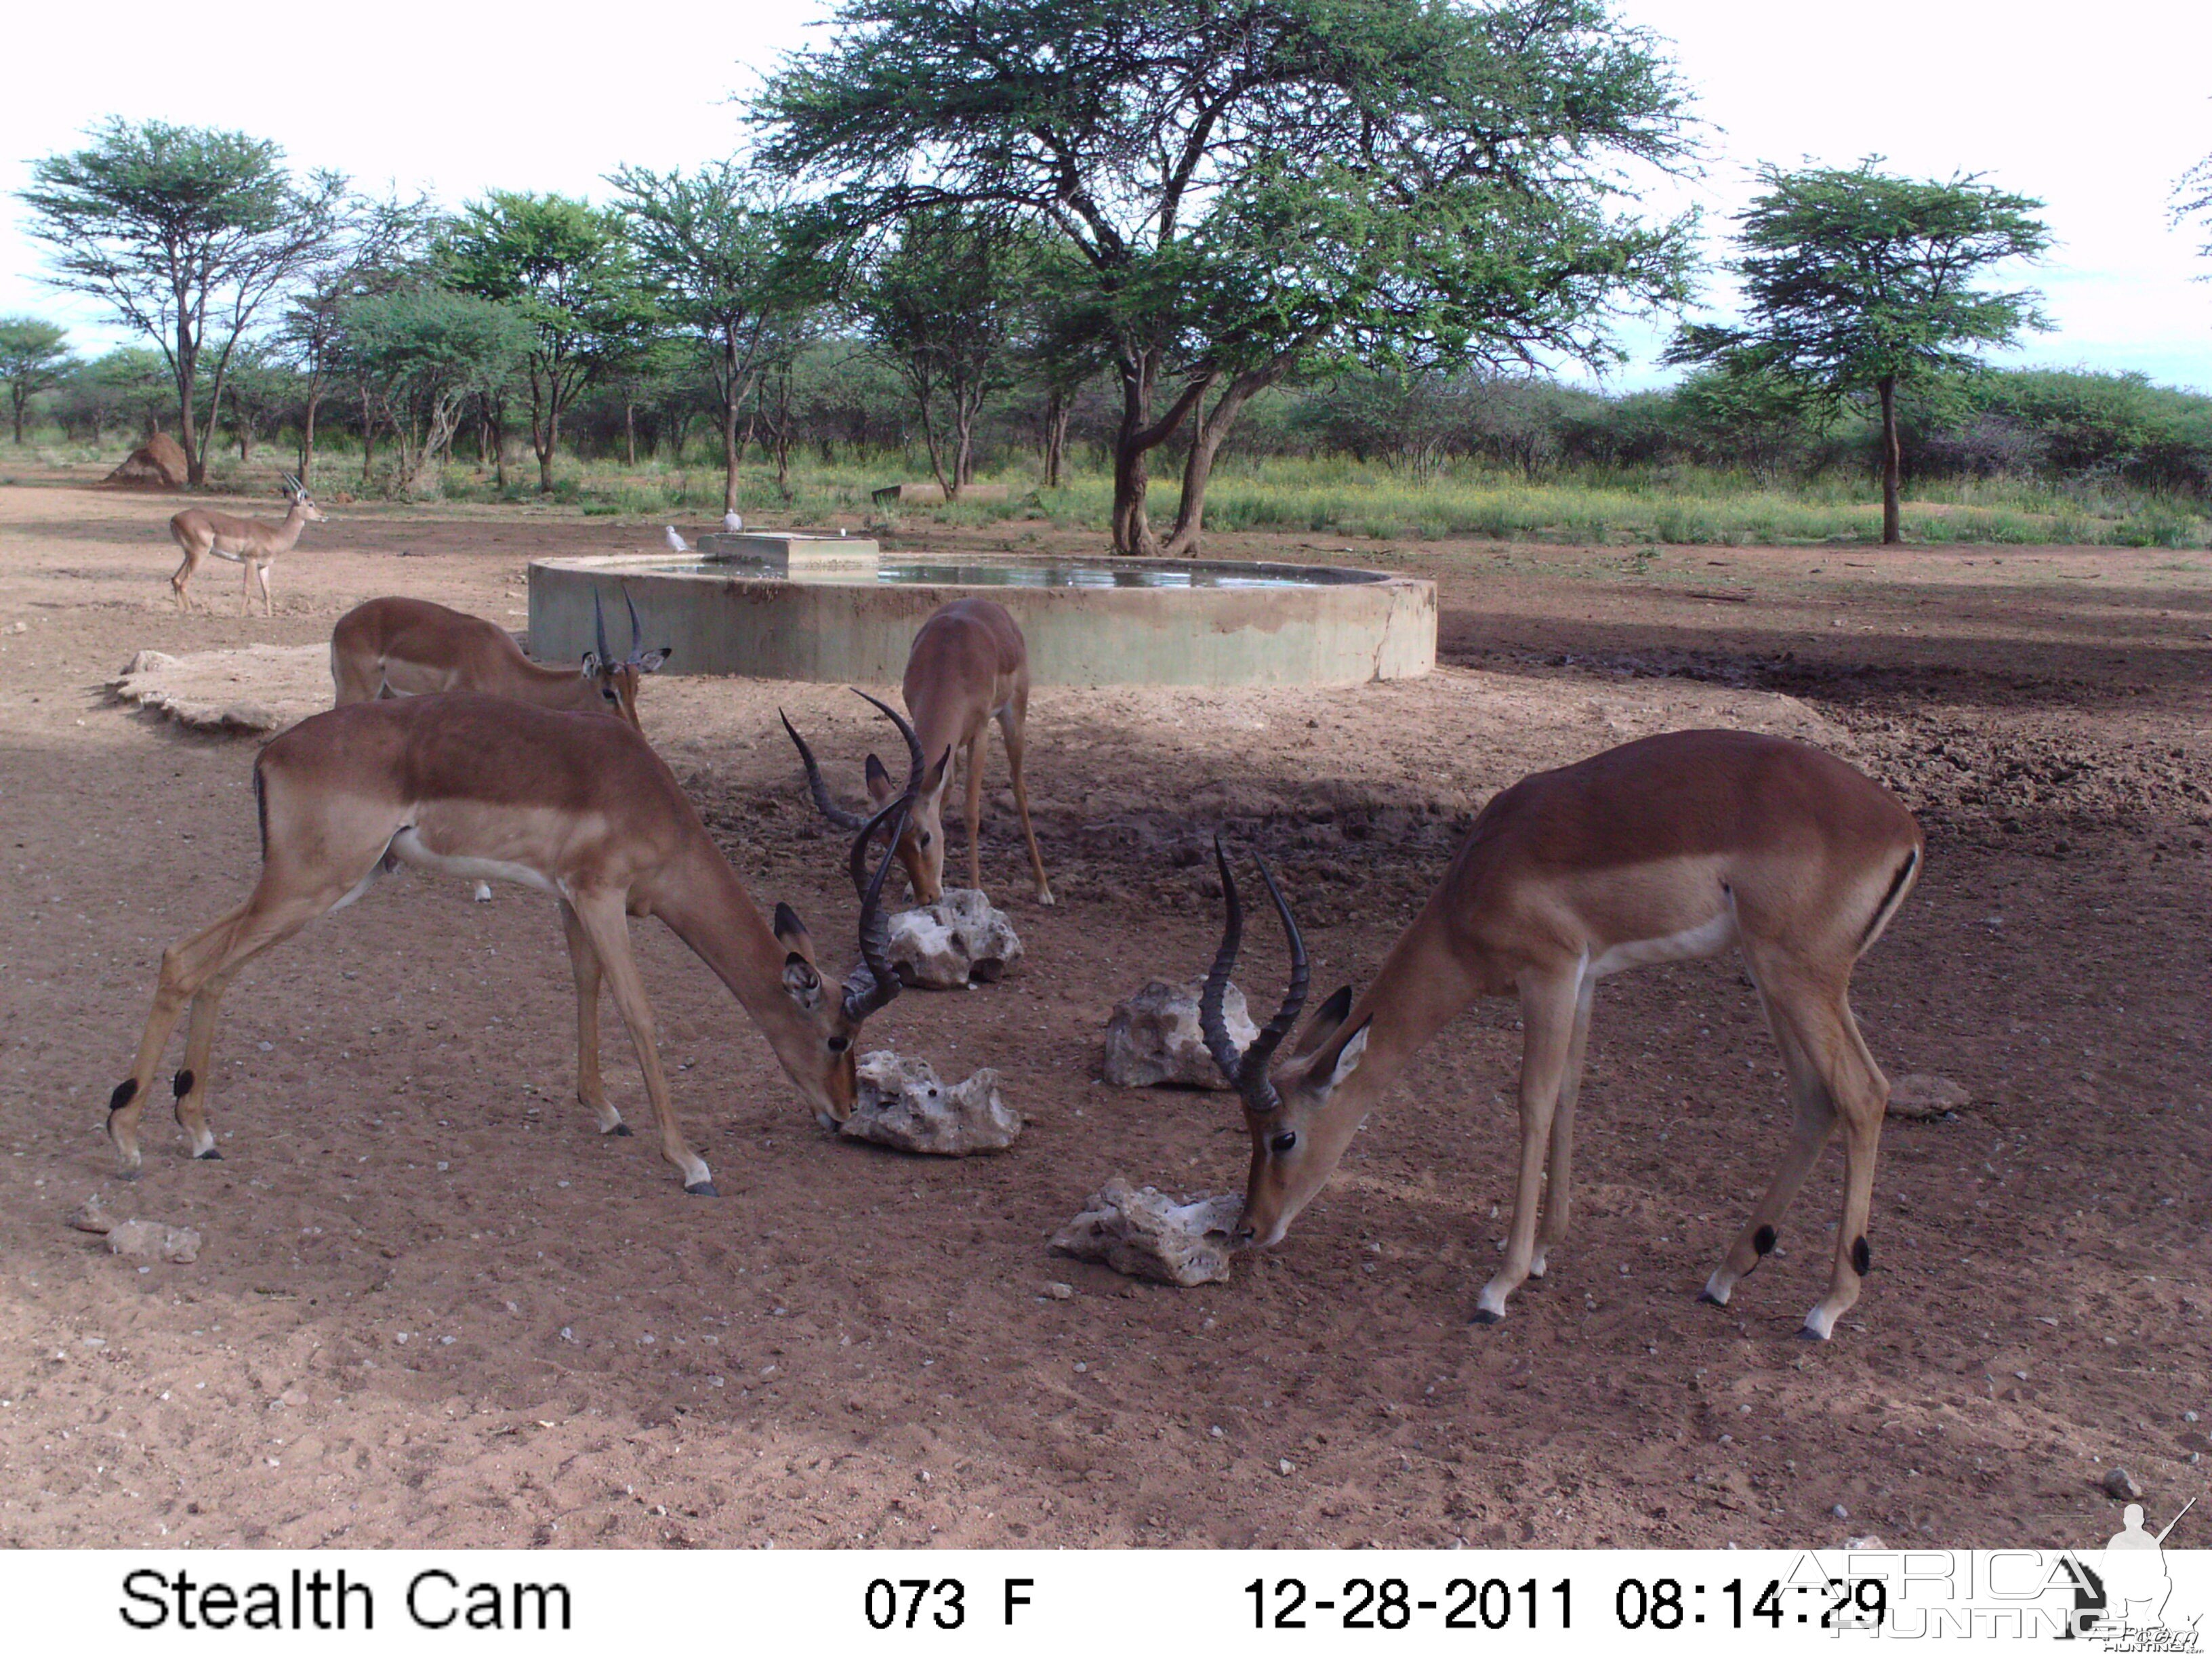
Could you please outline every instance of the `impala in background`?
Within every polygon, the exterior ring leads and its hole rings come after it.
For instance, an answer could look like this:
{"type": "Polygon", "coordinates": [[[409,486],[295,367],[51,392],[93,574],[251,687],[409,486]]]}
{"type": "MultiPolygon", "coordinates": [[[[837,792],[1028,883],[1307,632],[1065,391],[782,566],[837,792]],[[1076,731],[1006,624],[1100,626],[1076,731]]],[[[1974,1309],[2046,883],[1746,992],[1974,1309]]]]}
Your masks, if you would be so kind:
{"type": "Polygon", "coordinates": [[[250,614],[251,599],[258,583],[267,616],[274,616],[267,572],[276,558],[294,548],[306,524],[328,522],[297,479],[288,474],[283,478],[291,506],[279,524],[235,517],[198,507],[180,511],[171,518],[168,529],[183,554],[183,562],[170,580],[180,609],[191,610],[186,589],[202,561],[210,556],[244,565],[244,594],[241,614],[250,614]]]}
{"type": "MultiPolygon", "coordinates": [[[[1054,902],[1029,813],[1024,767],[1030,673],[1026,640],[1006,608],[987,599],[968,599],[946,603],[926,620],[912,644],[902,691],[924,754],[940,757],[928,772],[896,851],[909,878],[917,903],[932,904],[942,899],[945,851],[943,811],[952,751],[962,750],[966,793],[969,885],[980,889],[980,827],[982,762],[988,725],[996,719],[1006,752],[1014,798],[1030,862],[1037,903],[1054,902]]],[[[786,718],[784,723],[804,763],[812,798],[825,818],[842,830],[856,830],[863,818],[834,803],[811,750],[786,718]]],[[[899,793],[882,763],[872,754],[866,758],[866,778],[871,801],[878,811],[899,793]]]]}

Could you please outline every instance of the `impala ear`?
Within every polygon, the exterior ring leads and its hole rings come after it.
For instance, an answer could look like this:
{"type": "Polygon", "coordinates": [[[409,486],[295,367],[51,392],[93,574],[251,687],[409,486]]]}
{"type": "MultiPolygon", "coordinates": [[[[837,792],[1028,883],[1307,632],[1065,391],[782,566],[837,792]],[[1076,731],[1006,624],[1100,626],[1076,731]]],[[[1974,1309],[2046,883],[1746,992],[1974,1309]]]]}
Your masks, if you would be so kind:
{"type": "Polygon", "coordinates": [[[953,747],[949,743],[939,762],[927,773],[921,787],[921,793],[934,793],[942,787],[948,770],[953,747]]]}
{"type": "Polygon", "coordinates": [[[581,677],[586,679],[595,678],[600,671],[601,664],[597,653],[588,650],[582,654],[580,673],[581,677]]]}
{"type": "Polygon", "coordinates": [[[635,665],[641,674],[649,674],[659,671],[665,662],[673,653],[669,649],[664,649],[647,652],[637,659],[635,665]]]}
{"type": "Polygon", "coordinates": [[[1340,1048],[1325,1085],[1326,1090],[1333,1091],[1344,1083],[1358,1066],[1367,1048],[1371,1023],[1371,1014],[1340,1048]]]}
{"type": "Polygon", "coordinates": [[[865,769],[866,790],[872,803],[878,808],[889,804],[898,792],[886,769],[878,756],[872,752],[866,756],[865,769]]]}
{"type": "Polygon", "coordinates": [[[814,967],[804,956],[794,951],[787,956],[782,977],[787,992],[805,1012],[818,1012],[823,1004],[823,982],[814,967]]]}
{"type": "Polygon", "coordinates": [[[813,956],[810,933],[802,921],[787,903],[779,902],[775,909],[773,927],[775,937],[783,945],[793,958],[811,963],[813,956]]]}
{"type": "Polygon", "coordinates": [[[1353,999],[1352,988],[1348,984],[1340,988],[1321,1005],[1313,1014],[1291,1054],[1292,1059],[1303,1058],[1316,1052],[1342,1024],[1349,1011],[1353,999]]]}

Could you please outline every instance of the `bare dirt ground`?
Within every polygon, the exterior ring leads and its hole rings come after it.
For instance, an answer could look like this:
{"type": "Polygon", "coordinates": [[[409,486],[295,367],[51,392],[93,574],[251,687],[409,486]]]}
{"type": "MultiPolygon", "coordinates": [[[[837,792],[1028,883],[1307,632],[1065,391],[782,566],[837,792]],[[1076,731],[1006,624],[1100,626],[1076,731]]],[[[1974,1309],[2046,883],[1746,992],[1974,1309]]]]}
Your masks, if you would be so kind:
{"type": "MultiPolygon", "coordinates": [[[[251,966],[226,1004],[211,1107],[227,1162],[190,1164],[157,1105],[143,1182],[116,1183],[101,1119],[144,1019],[160,950],[232,905],[253,879],[252,738],[190,733],[104,689],[136,652],[316,642],[353,601],[409,592],[520,626],[528,556],[657,545],[658,527],[514,511],[343,507],[276,568],[276,617],[240,618],[230,567],[199,584],[215,615],[169,605],[168,500],[35,484],[0,489],[0,1542],[24,1545],[1587,1545],[2094,1542],[2115,1528],[2100,1478],[2125,1464],[2162,1517],[2203,1487],[2212,1413],[2207,822],[2212,822],[2212,556],[2160,551],[1598,549],[1223,536],[1212,550],[1415,569],[1441,582],[1445,668],[1421,683],[1285,694],[1041,691],[1030,761],[1058,909],[1030,905],[1007,803],[988,811],[985,870],[1026,937],[1028,960],[988,990],[900,998],[867,1033],[956,1077],[988,1062],[1032,1127],[1008,1155],[962,1163],[902,1158],[818,1133],[740,1010],[657,923],[637,934],[685,1121],[726,1196],[687,1199],[645,1139],[602,1141],[573,1098],[571,992],[552,910],[520,888],[477,907],[459,886],[410,875],[251,966]],[[1245,1137],[1226,1096],[1111,1091],[1095,1080],[1109,1007],[1149,977],[1195,975],[1218,939],[1200,838],[1224,821],[1278,857],[1314,942],[1318,993],[1370,971],[1492,791],[1642,732],[1721,722],[1826,742],[1900,791],[1929,831],[1926,878],[1856,980],[1859,1013],[1887,1071],[1954,1077],[1976,1103],[1885,1134],[1869,1293],[1826,1346],[1790,1340],[1823,1279],[1841,1160],[1832,1152],[1792,1211],[1780,1251],[1723,1311],[1692,1298],[1780,1150],[1785,1112],[1771,1042],[1733,960],[1609,981],[1595,1030],[1577,1237],[1499,1328],[1467,1325],[1510,1203],[1513,1010],[1484,1004],[1428,1049],[1282,1249],[1200,1291],[1140,1285],[1045,1254],[1044,1240],[1110,1172],[1193,1194],[1238,1184],[1245,1137]],[[199,1261],[141,1268],[61,1223],[93,1191],[115,1209],[200,1229],[199,1261]]],[[[647,687],[645,720],[762,904],[786,898],[848,951],[853,897],[805,802],[774,708],[804,718],[848,792],[882,728],[838,689],[671,678],[647,687]]],[[[1089,545],[1017,526],[909,544],[1089,545]]],[[[1280,958],[1267,932],[1239,979],[1270,1008],[1280,958]]],[[[610,1086],[634,1119],[642,1091],[610,1018],[610,1086]]]]}

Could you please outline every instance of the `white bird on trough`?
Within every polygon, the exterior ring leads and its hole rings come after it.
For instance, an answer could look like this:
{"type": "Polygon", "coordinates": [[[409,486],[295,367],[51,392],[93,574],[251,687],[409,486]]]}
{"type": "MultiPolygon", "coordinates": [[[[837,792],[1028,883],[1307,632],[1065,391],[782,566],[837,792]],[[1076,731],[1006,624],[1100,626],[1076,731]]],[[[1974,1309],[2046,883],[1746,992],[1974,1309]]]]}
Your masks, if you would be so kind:
{"type": "Polygon", "coordinates": [[[692,550],[684,537],[672,525],[664,527],[666,544],[670,550],[676,552],[687,552],[692,550]]]}
{"type": "Polygon", "coordinates": [[[741,514],[732,511],[725,513],[723,522],[724,530],[728,533],[734,534],[742,533],[744,526],[741,514]]]}

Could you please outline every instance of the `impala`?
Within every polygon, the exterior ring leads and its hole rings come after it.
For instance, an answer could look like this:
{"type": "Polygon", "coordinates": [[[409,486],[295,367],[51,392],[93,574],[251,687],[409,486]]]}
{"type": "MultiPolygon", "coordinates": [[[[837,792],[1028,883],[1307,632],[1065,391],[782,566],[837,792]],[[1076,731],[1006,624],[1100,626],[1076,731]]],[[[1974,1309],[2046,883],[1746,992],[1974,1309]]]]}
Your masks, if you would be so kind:
{"type": "Polygon", "coordinates": [[[1279,1066],[1270,1062],[1301,1012],[1309,982],[1306,956],[1291,913],[1263,860],[1258,866],[1289,940],[1292,976],[1282,1009],[1240,1054],[1222,1018],[1223,998],[1243,936],[1241,905],[1225,855],[1216,847],[1226,902],[1225,938],[1201,994],[1200,1023],[1210,1053],[1242,1097],[1253,1147],[1238,1241],[1272,1247],[1333,1173],[1362,1120],[1426,1041],[1479,995],[1518,995],[1524,1033],[1519,1091],[1521,1153],[1505,1260],[1480,1294],[1474,1322],[1496,1323],[1517,1285],[1541,1274],[1569,1227],[1573,1121],[1595,985],[1606,975],[1645,963],[1711,956],[1740,945],[1787,1069],[1796,1122],[1775,1177],[1705,1285],[1700,1299],[1725,1305],[1737,1283],[1773,1248],[1781,1216],[1841,1118],[1846,1156],[1843,1203],[1827,1294],[1808,1314],[1801,1335],[1826,1340],[1869,1271],[1869,1209],[1887,1085],[1856,1028],[1846,997],[1850,971],[1903,904],[1920,870],[1924,845],[1915,819],[1887,791],[1826,752],[1796,741],[1739,732],[1691,731],[1649,738],[1520,781],[1487,803],[1427,904],[1396,942],[1364,995],[1346,987],[1323,1003],[1279,1066]]]}
{"type": "Polygon", "coordinates": [[[902,825],[921,774],[921,751],[897,713],[878,703],[907,738],[913,763],[908,789],[861,828],[848,861],[860,903],[860,963],[836,994],[824,984],[806,928],[787,904],[768,926],[666,766],[635,730],[615,720],[550,711],[473,692],[352,703],[307,719],[264,747],[254,768],[264,866],[246,902],[164,954],[154,1003],[130,1076],[112,1091],[107,1123],[126,1179],[141,1165],[137,1127],[166,1042],[187,1001],[191,1008],[183,1066],[173,1079],[177,1116],[196,1158],[219,1158],[204,1108],[210,1054],[221,997],[242,965],[318,917],[352,902],[398,862],[470,878],[500,876],[556,894],[574,971],[577,1007],[579,1097],[606,1134],[630,1133],[604,1093],[599,1066],[598,995],[604,977],[634,1042],[665,1156],[693,1194],[716,1195],[709,1169],[682,1137],[658,1054],[653,1017],[630,948],[627,917],[657,915],[721,979],[758,1025],[800,1094],[826,1126],[849,1116],[857,1093],[853,1041],[863,1022],[898,993],[878,901],[891,856],[866,872],[870,837],[902,825]]]}
{"type": "Polygon", "coordinates": [[[276,557],[292,550],[307,523],[328,522],[297,479],[288,474],[283,478],[291,506],[280,523],[238,518],[197,507],[180,511],[171,518],[169,530],[185,557],[170,581],[181,609],[191,609],[186,590],[202,560],[210,556],[243,564],[245,585],[241,614],[250,614],[251,598],[258,582],[267,615],[274,616],[267,570],[276,557]]]}
{"type": "MultiPolygon", "coordinates": [[[[998,720],[1011,772],[1013,793],[1035,879],[1035,897],[1041,905],[1054,903],[1028,809],[1024,769],[1026,708],[1030,686],[1026,641],[1017,623],[1003,606],[989,599],[972,599],[948,602],[927,617],[911,647],[902,691],[924,754],[941,756],[925,777],[913,811],[894,846],[921,904],[936,903],[942,898],[945,846],[943,809],[951,752],[963,751],[970,887],[980,888],[980,817],[983,748],[988,721],[998,720]]],[[[826,819],[847,831],[859,829],[863,817],[835,804],[811,750],[786,717],[784,723],[804,763],[812,799],[826,819]]],[[[866,758],[866,780],[872,803],[878,811],[898,793],[882,763],[872,754],[866,758]]]]}
{"type": "Polygon", "coordinates": [[[398,596],[371,599],[340,617],[331,637],[331,664],[337,707],[388,695],[406,696],[457,690],[481,691],[555,710],[614,714],[637,728],[636,697],[641,677],[659,671],[672,652],[643,649],[638,613],[626,590],[632,637],[629,655],[618,660],[611,655],[599,595],[594,592],[596,649],[583,654],[580,672],[543,666],[527,658],[506,630],[488,621],[427,601],[398,596]]]}

